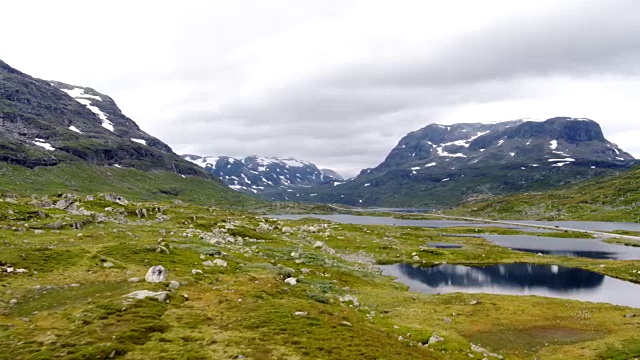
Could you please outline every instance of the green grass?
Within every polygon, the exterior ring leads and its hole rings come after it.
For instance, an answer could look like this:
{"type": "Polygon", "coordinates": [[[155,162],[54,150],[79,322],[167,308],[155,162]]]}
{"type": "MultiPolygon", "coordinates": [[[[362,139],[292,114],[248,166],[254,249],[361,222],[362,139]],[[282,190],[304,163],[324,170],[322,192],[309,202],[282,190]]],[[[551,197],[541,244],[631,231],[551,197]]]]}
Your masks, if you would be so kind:
{"type": "MultiPolygon", "coordinates": [[[[428,266],[438,263],[477,264],[524,262],[578,267],[640,283],[640,262],[540,256],[498,247],[480,238],[449,236],[461,230],[336,224],[314,219],[295,221],[262,220],[253,213],[161,200],[120,207],[101,199],[82,202],[83,207],[103,215],[73,215],[61,210],[35,208],[28,197],[0,202],[0,264],[29,270],[25,273],[0,273],[0,359],[98,358],[147,359],[231,359],[242,355],[249,359],[469,359],[470,341],[510,359],[551,358],[603,358],[636,354],[637,319],[623,316],[635,310],[618,306],[539,297],[524,297],[478,294],[427,295],[413,292],[372,268],[373,263],[413,262],[413,252],[422,259],[414,264],[428,266]],[[171,289],[168,283],[129,282],[130,277],[142,278],[152,265],[164,265],[171,280],[180,282],[179,289],[171,289]],[[167,301],[127,300],[122,296],[137,290],[168,291],[167,301]],[[162,208],[164,219],[138,219],[133,212],[137,208],[162,208]],[[422,246],[431,241],[461,244],[461,249],[430,249],[422,246]],[[202,262],[220,257],[227,261],[227,267],[205,267],[202,262]],[[421,347],[435,332],[446,341],[421,347]],[[225,242],[209,241],[211,235],[223,231],[225,242]],[[122,217],[104,210],[105,206],[122,208],[122,217]],[[299,279],[295,287],[283,282],[290,275],[299,279]],[[345,294],[357,297],[358,303],[339,300],[345,294]],[[74,230],[69,224],[80,221],[85,224],[83,230],[74,230]],[[46,225],[59,220],[64,226],[53,230],[46,225]],[[271,231],[257,229],[263,221],[274,227],[271,231]],[[304,231],[302,225],[315,225],[317,232],[304,231]],[[325,248],[313,247],[316,241],[325,242],[325,248]],[[297,311],[305,312],[307,316],[294,316],[297,311]],[[443,321],[446,316],[453,320],[449,325],[443,321]]],[[[514,232],[503,228],[488,228],[482,232],[514,232]]]]}
{"type": "Polygon", "coordinates": [[[183,177],[173,173],[162,171],[154,171],[146,172],[131,168],[101,167],[78,163],[67,162],[56,166],[31,169],[5,164],[0,164],[0,193],[7,193],[28,196],[34,194],[38,196],[59,193],[79,193],[84,194],[115,193],[129,200],[142,201],[158,201],[179,200],[197,204],[213,206],[236,207],[240,208],[261,205],[263,201],[241,194],[230,189],[215,180],[196,176],[189,176],[183,177]]]}

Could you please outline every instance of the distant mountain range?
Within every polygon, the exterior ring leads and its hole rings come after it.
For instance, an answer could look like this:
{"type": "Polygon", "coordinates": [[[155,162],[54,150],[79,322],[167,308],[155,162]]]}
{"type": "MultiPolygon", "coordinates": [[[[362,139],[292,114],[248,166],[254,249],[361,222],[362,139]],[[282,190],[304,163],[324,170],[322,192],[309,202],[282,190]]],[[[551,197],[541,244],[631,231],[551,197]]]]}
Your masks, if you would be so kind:
{"type": "Polygon", "coordinates": [[[330,184],[343,178],[335,171],[327,169],[320,169],[315,165],[309,162],[288,158],[250,156],[238,159],[226,156],[210,156],[204,157],[196,155],[182,155],[185,159],[203,168],[220,179],[233,189],[243,192],[255,194],[267,199],[295,200],[293,197],[289,198],[288,194],[296,190],[311,187],[322,184],[330,184]]]}
{"type": "Polygon", "coordinates": [[[335,203],[368,206],[402,206],[439,207],[455,205],[469,200],[509,193],[547,189],[629,169],[635,163],[635,159],[616,145],[606,140],[599,125],[590,119],[565,117],[557,117],[542,121],[531,121],[519,120],[487,124],[477,123],[465,123],[449,125],[432,124],[404,136],[382,163],[375,168],[363,170],[355,179],[342,183],[325,184],[296,192],[295,197],[300,201],[335,203]]]}

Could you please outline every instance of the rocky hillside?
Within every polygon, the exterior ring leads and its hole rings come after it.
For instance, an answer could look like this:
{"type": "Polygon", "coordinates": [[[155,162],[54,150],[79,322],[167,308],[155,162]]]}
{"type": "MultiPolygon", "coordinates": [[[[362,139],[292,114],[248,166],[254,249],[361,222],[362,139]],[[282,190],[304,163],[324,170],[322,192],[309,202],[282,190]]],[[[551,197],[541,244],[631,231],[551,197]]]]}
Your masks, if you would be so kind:
{"type": "Polygon", "coordinates": [[[124,115],[113,100],[108,96],[90,88],[65,84],[61,82],[40,80],[23,73],[0,61],[0,175],[0,193],[29,194],[75,191],[117,191],[131,198],[171,198],[208,203],[212,201],[237,204],[254,201],[230,190],[214,177],[199,167],[181,158],[165,143],[141,130],[135,122],[124,115]]]}
{"type": "Polygon", "coordinates": [[[256,194],[268,199],[277,199],[288,200],[288,194],[296,190],[322,184],[329,184],[343,178],[334,171],[326,169],[320,170],[315,164],[290,158],[283,158],[251,156],[239,159],[225,156],[215,156],[203,157],[195,155],[182,155],[186,159],[203,168],[220,179],[233,189],[244,192],[256,194]]]}
{"type": "Polygon", "coordinates": [[[39,80],[23,73],[0,61],[0,161],[30,167],[55,165],[61,162],[83,160],[95,165],[129,167],[144,170],[165,170],[185,175],[206,176],[201,170],[174,154],[168,145],[141,130],[134,121],[124,115],[111,98],[90,88],[65,84],[60,82],[39,80]]]}
{"type": "Polygon", "coordinates": [[[541,122],[520,120],[488,124],[468,123],[449,125],[432,124],[404,136],[381,164],[374,168],[364,170],[353,180],[340,185],[315,189],[297,197],[309,201],[333,202],[354,205],[415,206],[441,207],[454,205],[470,199],[523,191],[547,189],[599,176],[629,169],[635,162],[633,157],[605,138],[599,125],[592,120],[580,118],[558,117],[541,122]]]}

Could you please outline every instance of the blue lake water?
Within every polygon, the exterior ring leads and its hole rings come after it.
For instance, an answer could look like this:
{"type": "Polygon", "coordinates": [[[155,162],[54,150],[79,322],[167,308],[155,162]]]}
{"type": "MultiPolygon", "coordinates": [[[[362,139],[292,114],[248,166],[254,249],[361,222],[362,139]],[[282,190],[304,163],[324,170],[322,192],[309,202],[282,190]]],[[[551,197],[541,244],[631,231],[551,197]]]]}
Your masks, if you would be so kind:
{"type": "Polygon", "coordinates": [[[470,293],[483,293],[517,295],[534,295],[613,304],[640,308],[640,285],[585,270],[552,265],[520,264],[502,264],[480,267],[475,267],[447,264],[427,268],[417,267],[410,264],[380,265],[384,275],[395,276],[398,281],[408,286],[412,291],[430,294],[459,292],[470,293]]]}

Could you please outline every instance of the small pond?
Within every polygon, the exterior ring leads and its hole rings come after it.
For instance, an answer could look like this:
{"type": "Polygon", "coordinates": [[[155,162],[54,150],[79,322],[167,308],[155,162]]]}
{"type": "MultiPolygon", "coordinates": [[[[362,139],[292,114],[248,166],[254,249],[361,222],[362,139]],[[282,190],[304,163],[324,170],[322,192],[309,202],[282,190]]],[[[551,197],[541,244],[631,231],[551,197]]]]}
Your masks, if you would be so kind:
{"type": "Polygon", "coordinates": [[[533,225],[554,226],[575,229],[610,232],[616,230],[637,231],[640,235],[640,224],[629,222],[610,222],[588,221],[541,221],[519,220],[507,220],[505,221],[516,223],[529,224],[533,225]]]}
{"type": "Polygon", "coordinates": [[[554,265],[520,264],[501,264],[482,267],[475,267],[446,264],[428,268],[416,267],[410,264],[380,265],[384,275],[395,276],[398,281],[408,286],[412,291],[430,294],[459,292],[470,293],[483,293],[517,295],[534,295],[613,304],[640,308],[640,285],[585,270],[554,265]]]}
{"type": "Polygon", "coordinates": [[[560,238],[525,235],[501,235],[475,234],[471,236],[484,238],[497,245],[515,250],[537,253],[575,257],[583,257],[601,259],[630,260],[635,260],[640,259],[640,247],[632,247],[614,244],[605,243],[596,239],[560,238]]]}

